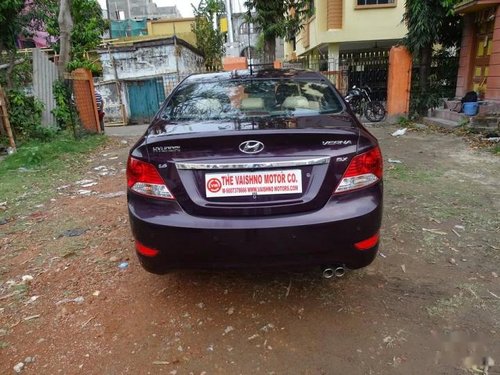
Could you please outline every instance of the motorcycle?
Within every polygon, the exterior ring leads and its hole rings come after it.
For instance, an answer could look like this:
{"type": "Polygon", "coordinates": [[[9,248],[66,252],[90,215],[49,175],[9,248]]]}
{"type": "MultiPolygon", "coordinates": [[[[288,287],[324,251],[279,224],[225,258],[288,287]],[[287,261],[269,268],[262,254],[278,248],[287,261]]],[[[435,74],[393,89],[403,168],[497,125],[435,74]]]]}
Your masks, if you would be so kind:
{"type": "Polygon", "coordinates": [[[370,96],[371,90],[368,86],[362,87],[352,86],[345,97],[345,101],[349,104],[351,108],[354,113],[360,116],[364,115],[369,121],[374,122],[378,122],[382,121],[385,117],[386,111],[383,105],[378,101],[372,101],[370,96]]]}

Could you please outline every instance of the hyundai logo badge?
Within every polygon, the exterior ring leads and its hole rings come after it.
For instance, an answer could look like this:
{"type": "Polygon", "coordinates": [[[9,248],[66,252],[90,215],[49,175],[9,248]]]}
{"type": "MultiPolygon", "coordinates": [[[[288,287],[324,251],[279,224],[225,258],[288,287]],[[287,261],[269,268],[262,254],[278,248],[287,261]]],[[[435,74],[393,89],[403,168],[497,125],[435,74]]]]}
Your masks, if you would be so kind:
{"type": "Polygon", "coordinates": [[[244,153],[249,154],[255,154],[260,152],[264,149],[264,145],[262,142],[254,140],[247,140],[249,141],[242,142],[239,146],[239,150],[244,153]]]}

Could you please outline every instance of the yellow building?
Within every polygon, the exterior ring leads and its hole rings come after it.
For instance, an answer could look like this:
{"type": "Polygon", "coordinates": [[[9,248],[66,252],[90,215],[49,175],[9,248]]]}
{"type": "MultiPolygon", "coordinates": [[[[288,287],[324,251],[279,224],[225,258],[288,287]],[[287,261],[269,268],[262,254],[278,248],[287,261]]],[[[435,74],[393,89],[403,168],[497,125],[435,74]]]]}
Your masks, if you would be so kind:
{"type": "Polygon", "coordinates": [[[193,45],[196,45],[196,38],[194,33],[192,32],[191,27],[195,20],[195,18],[178,18],[174,19],[166,19],[148,20],[147,25],[148,35],[153,36],[171,36],[175,35],[193,45]]]}
{"type": "Polygon", "coordinates": [[[323,72],[337,87],[344,95],[352,85],[369,86],[372,90],[372,99],[384,101],[387,95],[388,51],[406,35],[407,29],[402,21],[405,8],[405,0],[311,0],[311,6],[314,6],[314,15],[305,22],[303,30],[290,42],[285,44],[285,60],[290,61],[300,59],[302,66],[323,72]]]}
{"type": "Polygon", "coordinates": [[[314,14],[306,23],[302,32],[296,36],[295,43],[291,42],[285,46],[285,55],[288,60],[298,57],[310,55],[317,55],[328,56],[329,60],[339,59],[340,53],[378,49],[388,49],[404,37],[407,31],[406,27],[402,22],[405,0],[314,0],[314,14]]]}

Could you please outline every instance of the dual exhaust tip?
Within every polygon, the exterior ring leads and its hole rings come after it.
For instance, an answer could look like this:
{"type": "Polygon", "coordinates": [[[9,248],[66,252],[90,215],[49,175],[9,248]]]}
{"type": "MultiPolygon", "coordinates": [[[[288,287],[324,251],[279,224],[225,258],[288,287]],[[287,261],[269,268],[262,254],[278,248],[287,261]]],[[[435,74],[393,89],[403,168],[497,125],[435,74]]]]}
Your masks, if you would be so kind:
{"type": "Polygon", "coordinates": [[[337,266],[339,267],[331,268],[325,268],[322,273],[323,278],[328,279],[335,277],[340,278],[344,276],[346,272],[346,268],[343,266],[337,266]]]}

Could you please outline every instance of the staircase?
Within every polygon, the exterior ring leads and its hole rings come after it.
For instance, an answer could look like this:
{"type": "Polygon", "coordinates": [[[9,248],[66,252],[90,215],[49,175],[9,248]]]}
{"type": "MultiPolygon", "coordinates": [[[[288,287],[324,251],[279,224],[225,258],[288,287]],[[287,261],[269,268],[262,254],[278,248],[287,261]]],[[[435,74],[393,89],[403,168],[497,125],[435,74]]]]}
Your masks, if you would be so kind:
{"type": "Polygon", "coordinates": [[[456,112],[456,108],[460,108],[461,102],[458,100],[450,100],[445,102],[443,108],[437,108],[429,110],[427,117],[424,117],[423,122],[428,125],[432,125],[450,129],[460,126],[467,125],[472,128],[482,131],[500,131],[500,108],[499,104],[485,101],[479,102],[479,113],[474,116],[468,116],[463,113],[456,112]]]}

